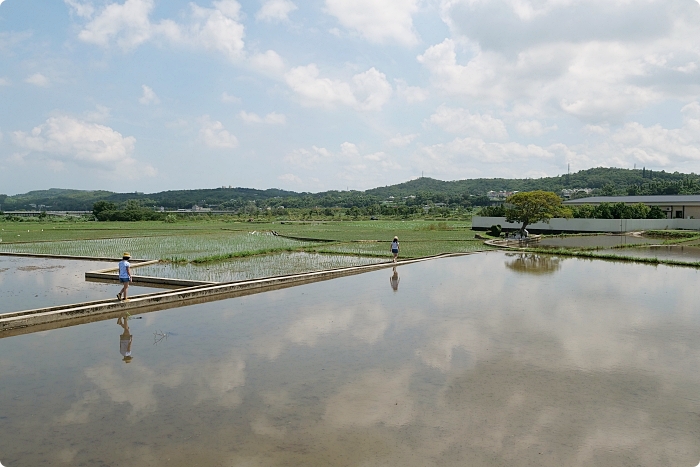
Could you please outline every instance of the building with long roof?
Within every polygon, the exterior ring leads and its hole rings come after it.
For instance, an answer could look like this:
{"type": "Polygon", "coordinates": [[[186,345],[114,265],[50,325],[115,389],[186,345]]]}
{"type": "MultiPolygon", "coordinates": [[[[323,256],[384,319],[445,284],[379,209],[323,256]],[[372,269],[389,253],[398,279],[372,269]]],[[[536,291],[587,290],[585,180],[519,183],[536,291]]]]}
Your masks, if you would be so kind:
{"type": "Polygon", "coordinates": [[[600,196],[567,200],[563,202],[564,205],[571,206],[592,205],[596,206],[602,203],[622,203],[630,205],[642,203],[650,207],[657,206],[666,213],[668,219],[700,219],[700,195],[654,195],[650,196],[600,196]]]}

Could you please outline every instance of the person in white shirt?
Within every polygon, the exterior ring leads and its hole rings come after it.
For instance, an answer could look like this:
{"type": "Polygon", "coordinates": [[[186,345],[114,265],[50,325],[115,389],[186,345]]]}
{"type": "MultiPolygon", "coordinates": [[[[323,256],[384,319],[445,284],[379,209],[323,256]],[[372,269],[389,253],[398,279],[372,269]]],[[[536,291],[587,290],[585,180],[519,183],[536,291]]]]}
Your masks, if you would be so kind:
{"type": "Polygon", "coordinates": [[[397,261],[398,256],[399,252],[399,243],[398,238],[399,237],[395,236],[391,244],[391,251],[393,254],[393,262],[396,263],[397,261]]]}
{"type": "Polygon", "coordinates": [[[130,269],[130,265],[129,261],[128,261],[131,257],[129,253],[124,253],[122,261],[119,262],[119,280],[122,285],[122,289],[117,295],[118,300],[127,300],[127,293],[129,284],[132,280],[130,269]]]}

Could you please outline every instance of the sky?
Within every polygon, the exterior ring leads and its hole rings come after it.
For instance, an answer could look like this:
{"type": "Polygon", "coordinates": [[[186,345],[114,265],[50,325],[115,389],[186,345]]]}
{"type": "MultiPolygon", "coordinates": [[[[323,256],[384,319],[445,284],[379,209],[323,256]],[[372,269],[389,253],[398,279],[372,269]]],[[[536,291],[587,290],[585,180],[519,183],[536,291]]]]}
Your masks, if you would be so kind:
{"type": "Polygon", "coordinates": [[[398,183],[423,176],[446,180],[488,177],[535,178],[602,166],[700,173],[700,0],[263,0],[116,0],[0,0],[0,193],[13,194],[46,188],[101,189],[123,192],[221,187],[279,188],[297,191],[360,190],[398,183]]]}

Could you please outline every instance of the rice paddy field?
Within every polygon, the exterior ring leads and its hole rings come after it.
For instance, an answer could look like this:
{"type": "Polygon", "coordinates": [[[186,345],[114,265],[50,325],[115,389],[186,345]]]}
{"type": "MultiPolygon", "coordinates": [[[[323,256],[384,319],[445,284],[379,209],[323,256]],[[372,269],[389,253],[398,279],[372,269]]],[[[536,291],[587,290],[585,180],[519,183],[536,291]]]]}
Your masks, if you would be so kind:
{"type": "Polygon", "coordinates": [[[178,279],[214,282],[227,282],[324,270],[380,263],[388,260],[383,258],[353,256],[349,255],[335,255],[300,252],[287,253],[253,256],[231,260],[202,264],[157,263],[132,269],[133,273],[139,276],[164,277],[178,279]]]}
{"type": "Polygon", "coordinates": [[[319,222],[282,222],[262,224],[239,222],[213,221],[180,222],[169,225],[163,222],[86,222],[78,223],[0,222],[0,252],[105,257],[118,258],[126,250],[135,258],[163,260],[173,262],[211,262],[252,255],[299,251],[339,255],[350,255],[388,258],[391,239],[396,235],[401,239],[401,257],[410,258],[455,252],[469,252],[488,248],[475,238],[469,222],[399,221],[319,222]]]}
{"type": "Polygon", "coordinates": [[[235,232],[203,233],[199,235],[185,235],[138,237],[126,237],[106,239],[55,241],[5,244],[0,244],[0,251],[10,253],[27,253],[76,256],[109,257],[120,257],[123,252],[130,252],[133,258],[148,259],[156,259],[172,261],[191,261],[209,257],[232,256],[248,253],[287,250],[313,245],[313,243],[289,239],[273,235],[268,232],[251,231],[253,232],[235,232]]]}

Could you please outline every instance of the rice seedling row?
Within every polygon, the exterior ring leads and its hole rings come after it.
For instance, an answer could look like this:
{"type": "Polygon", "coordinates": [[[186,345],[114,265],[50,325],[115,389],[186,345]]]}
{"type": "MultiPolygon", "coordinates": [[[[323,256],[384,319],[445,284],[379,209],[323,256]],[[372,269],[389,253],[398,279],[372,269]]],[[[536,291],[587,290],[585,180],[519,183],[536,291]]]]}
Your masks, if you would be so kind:
{"type": "Polygon", "coordinates": [[[219,282],[223,282],[252,279],[273,276],[308,272],[338,268],[380,263],[387,260],[382,258],[374,258],[299,252],[248,257],[202,265],[189,263],[185,264],[161,263],[135,268],[134,273],[141,276],[164,277],[189,280],[219,282]]]}
{"type": "Polygon", "coordinates": [[[126,251],[136,258],[189,261],[204,257],[214,257],[254,251],[270,251],[300,248],[313,245],[313,243],[289,239],[262,232],[227,232],[217,234],[150,237],[136,237],[105,239],[49,242],[22,243],[12,244],[0,243],[0,251],[11,253],[57,254],[74,256],[119,257],[126,251]]]}

